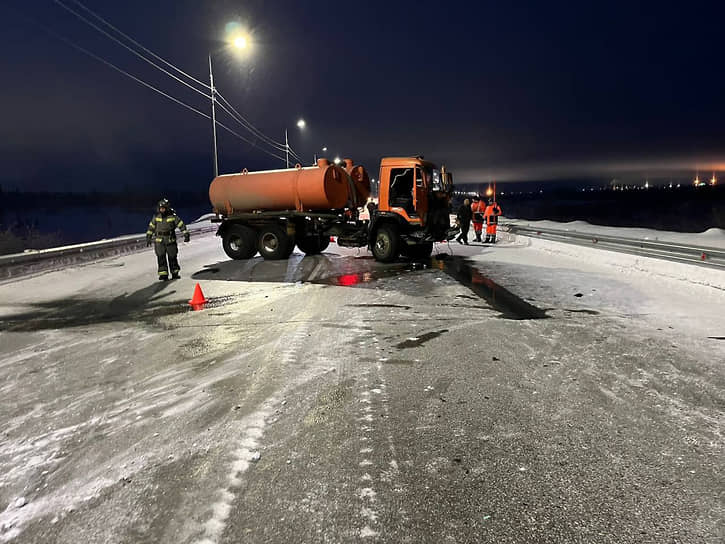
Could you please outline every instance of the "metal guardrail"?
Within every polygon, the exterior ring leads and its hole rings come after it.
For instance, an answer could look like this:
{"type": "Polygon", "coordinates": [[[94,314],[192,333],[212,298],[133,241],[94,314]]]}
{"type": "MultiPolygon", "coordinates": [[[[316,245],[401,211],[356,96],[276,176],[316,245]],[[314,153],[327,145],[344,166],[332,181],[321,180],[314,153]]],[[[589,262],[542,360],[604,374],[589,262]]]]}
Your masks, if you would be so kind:
{"type": "Polygon", "coordinates": [[[511,232],[528,236],[534,236],[551,240],[582,245],[615,251],[691,264],[725,269],[725,250],[714,247],[646,240],[574,231],[568,231],[546,228],[527,227],[509,224],[508,227],[511,232]]]}
{"type": "MultiPolygon", "coordinates": [[[[132,234],[110,239],[41,250],[30,250],[20,253],[0,256],[0,281],[57,269],[139,251],[147,249],[145,234],[132,234]]],[[[188,227],[192,235],[210,232],[214,232],[218,229],[218,225],[210,225],[206,220],[198,223],[190,223],[188,227]]]]}

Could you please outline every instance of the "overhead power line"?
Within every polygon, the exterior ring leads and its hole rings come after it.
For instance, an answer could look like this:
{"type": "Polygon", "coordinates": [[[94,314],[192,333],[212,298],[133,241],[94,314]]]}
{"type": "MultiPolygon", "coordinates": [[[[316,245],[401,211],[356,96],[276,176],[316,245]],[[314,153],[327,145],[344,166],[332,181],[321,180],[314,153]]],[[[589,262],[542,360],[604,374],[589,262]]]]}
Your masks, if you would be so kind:
{"type": "Polygon", "coordinates": [[[190,105],[174,97],[117,66],[111,62],[99,56],[85,48],[77,44],[69,39],[42,25],[34,23],[51,35],[77,50],[100,62],[126,76],[132,79],[138,83],[154,91],[184,107],[200,115],[210,118],[210,116],[190,105]]]}
{"type": "MultiPolygon", "coordinates": [[[[255,127],[230,104],[228,100],[215,89],[215,95],[219,97],[222,100],[216,102],[225,112],[231,116],[240,124],[246,128],[256,136],[264,141],[269,145],[282,152],[287,151],[288,146],[282,143],[275,141],[267,136],[255,127]],[[229,109],[233,110],[230,113],[229,109]]],[[[289,145],[289,154],[300,163],[304,163],[304,161],[289,145]]]]}
{"type": "MultiPolygon", "coordinates": [[[[126,71],[107,60],[79,45],[36,21],[32,21],[34,25],[41,28],[50,35],[63,42],[75,49],[100,62],[118,72],[128,77],[136,82],[187,109],[207,119],[211,119],[210,115],[182,101],[154,86],[126,71]]],[[[217,121],[217,125],[238,138],[265,153],[280,160],[285,160],[284,157],[271,152],[263,148],[258,147],[255,142],[251,141],[230,128],[224,124],[217,121]]]]}
{"type": "MultiPolygon", "coordinates": [[[[110,61],[94,53],[36,20],[29,17],[12,6],[5,6],[12,10],[17,15],[31,24],[35,27],[39,28],[51,36],[129,78],[141,85],[157,93],[169,100],[198,115],[207,119],[211,119],[210,115],[160,89],[114,64],[110,61]]],[[[219,121],[215,124],[239,139],[270,156],[285,162],[285,157],[258,146],[256,142],[250,140],[219,121]]],[[[193,89],[210,99],[211,97],[195,89],[193,89]]],[[[289,154],[293,154],[291,148],[289,154]]],[[[278,151],[283,152],[284,148],[278,151]]],[[[297,157],[296,152],[293,156],[297,157]]],[[[175,79],[179,79],[172,75],[175,79]]],[[[218,101],[217,104],[221,105],[218,101]]]]}
{"type": "Polygon", "coordinates": [[[231,103],[215,88],[215,93],[221,100],[224,103],[231,109],[238,118],[239,122],[248,126],[250,131],[257,133],[259,136],[270,144],[283,150],[286,148],[285,144],[274,140],[264,134],[258,129],[247,119],[233,107],[231,103]]]}
{"type": "Polygon", "coordinates": [[[208,90],[212,89],[209,85],[190,75],[144,46],[134,39],[120,30],[105,19],[77,0],[71,0],[82,9],[96,19],[104,24],[135,45],[161,62],[208,90]]]}
{"type": "Polygon", "coordinates": [[[208,99],[211,99],[211,96],[193,86],[160,66],[147,58],[143,55],[104,30],[94,23],[70,7],[65,4],[60,0],[54,0],[54,2],[96,30],[123,47],[141,59],[153,66],[167,75],[208,99]]]}
{"type": "MultiPolygon", "coordinates": [[[[208,99],[212,99],[210,95],[189,84],[160,66],[97,25],[60,0],[54,0],[54,2],[86,24],[123,47],[139,58],[208,99]]],[[[238,123],[246,130],[264,143],[281,152],[288,151],[288,146],[267,136],[236,110],[231,104],[218,90],[214,88],[214,94],[222,100],[216,103],[238,123]],[[224,103],[228,108],[224,107],[224,103]]],[[[161,57],[125,33],[83,4],[78,0],[70,0],[91,16],[124,38],[162,63],[210,91],[211,87],[185,72],[170,62],[161,57]]],[[[289,146],[289,154],[301,163],[303,162],[300,156],[289,146]]]]}

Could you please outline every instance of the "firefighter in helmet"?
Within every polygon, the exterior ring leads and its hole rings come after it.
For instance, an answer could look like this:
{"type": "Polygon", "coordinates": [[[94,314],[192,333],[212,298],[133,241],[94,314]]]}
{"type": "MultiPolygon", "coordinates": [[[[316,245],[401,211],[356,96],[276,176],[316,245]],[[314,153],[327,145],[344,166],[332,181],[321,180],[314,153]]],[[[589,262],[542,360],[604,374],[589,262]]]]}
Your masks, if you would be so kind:
{"type": "Polygon", "coordinates": [[[173,279],[179,279],[180,268],[177,257],[178,250],[175,231],[177,227],[184,236],[184,242],[189,242],[190,235],[184,222],[171,207],[168,200],[164,198],[158,202],[157,211],[150,221],[146,235],[147,247],[154,241],[154,247],[158,262],[158,272],[159,280],[165,281],[169,280],[169,268],[173,279]]]}

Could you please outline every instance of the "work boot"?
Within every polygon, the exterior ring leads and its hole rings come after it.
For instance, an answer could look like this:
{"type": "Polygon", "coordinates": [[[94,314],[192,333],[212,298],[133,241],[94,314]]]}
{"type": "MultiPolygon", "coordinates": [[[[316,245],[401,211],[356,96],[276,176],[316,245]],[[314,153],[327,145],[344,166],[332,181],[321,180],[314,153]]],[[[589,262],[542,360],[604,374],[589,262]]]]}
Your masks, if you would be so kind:
{"type": "Polygon", "coordinates": [[[177,280],[175,279],[180,279],[180,275],[179,272],[174,272],[172,275],[172,279],[177,280]]]}
{"type": "Polygon", "coordinates": [[[159,281],[168,281],[169,279],[167,275],[160,275],[159,277],[159,281]]]}

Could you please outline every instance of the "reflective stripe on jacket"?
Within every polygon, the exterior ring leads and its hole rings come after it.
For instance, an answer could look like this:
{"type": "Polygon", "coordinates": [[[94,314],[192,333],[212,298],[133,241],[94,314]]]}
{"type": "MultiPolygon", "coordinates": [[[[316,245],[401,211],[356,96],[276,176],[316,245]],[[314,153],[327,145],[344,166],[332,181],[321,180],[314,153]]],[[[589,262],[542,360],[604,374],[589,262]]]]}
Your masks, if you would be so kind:
{"type": "Polygon", "coordinates": [[[146,231],[147,236],[152,236],[156,237],[156,241],[161,241],[165,238],[169,241],[176,241],[175,230],[178,228],[180,232],[185,233],[188,231],[183,221],[174,213],[164,215],[157,213],[152,218],[148,226],[147,233],[146,231]]]}

